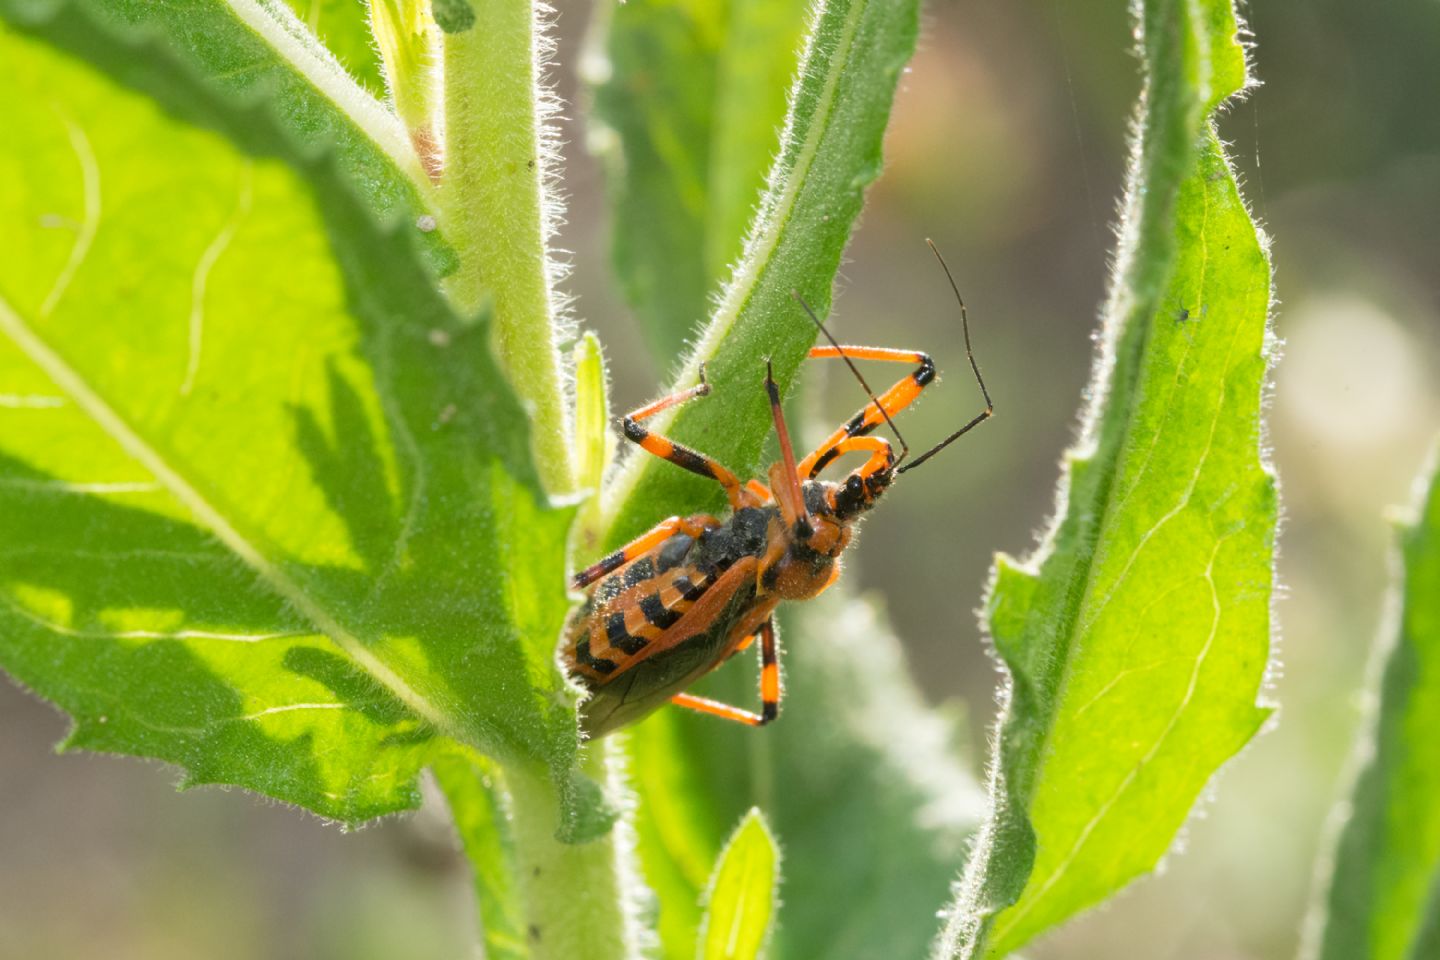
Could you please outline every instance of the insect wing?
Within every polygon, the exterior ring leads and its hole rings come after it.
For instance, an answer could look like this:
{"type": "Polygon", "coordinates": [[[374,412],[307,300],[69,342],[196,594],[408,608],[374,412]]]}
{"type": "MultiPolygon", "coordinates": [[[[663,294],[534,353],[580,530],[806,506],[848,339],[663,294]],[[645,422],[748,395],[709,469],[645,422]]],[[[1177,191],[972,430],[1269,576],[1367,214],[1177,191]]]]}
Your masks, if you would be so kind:
{"type": "Polygon", "coordinates": [[[749,618],[756,605],[755,558],[745,558],[720,577],[681,618],[594,689],[594,694],[581,705],[583,726],[592,737],[634,722],[656,709],[724,661],[734,645],[746,638],[733,636],[737,626],[749,618]]]}

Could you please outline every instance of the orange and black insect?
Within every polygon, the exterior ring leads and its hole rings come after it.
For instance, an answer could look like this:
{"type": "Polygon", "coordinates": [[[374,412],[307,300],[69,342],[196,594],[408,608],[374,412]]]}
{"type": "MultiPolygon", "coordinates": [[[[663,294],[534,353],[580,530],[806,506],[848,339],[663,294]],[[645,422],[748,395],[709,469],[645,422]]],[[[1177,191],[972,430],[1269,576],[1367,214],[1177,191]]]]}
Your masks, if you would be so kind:
{"type": "Polygon", "coordinates": [[[931,357],[919,351],[838,344],[797,294],[796,298],[830,343],[810,349],[810,358],[842,358],[871,397],[866,406],[797,464],[769,363],[764,380],[782,458],[769,469],[769,486],[754,479],[744,482],[715,460],[647,430],[642,422],[663,410],[711,392],[701,369],[700,384],[637,409],[620,419],[625,436],[650,453],[723,485],[732,510],[724,520],[705,514],[668,518],[634,541],[573,576],[573,586],[589,592],[567,625],[561,653],[570,671],[590,692],[581,707],[582,728],[593,738],[639,720],[667,702],[753,726],[765,725],[778,716],[781,688],[773,613],[782,601],[814,598],[840,575],[839,557],[850,541],[855,523],[879,500],[898,474],[917,466],[991,416],[994,408],[972,352],[964,305],[948,268],[940,259],[960,306],[967,357],[985,402],[984,410],[923,454],[906,464],[909,448],[890,418],[909,406],[937,376],[931,357]],[[761,712],[757,713],[684,692],[692,683],[750,645],[759,637],[761,712]],[[852,360],[915,363],[914,370],[876,398],[852,360]],[[859,452],[868,459],[838,482],[818,479],[824,469],[842,455],[859,452]],[[868,435],[882,424],[889,424],[902,448],[897,457],[888,440],[868,435]]]}

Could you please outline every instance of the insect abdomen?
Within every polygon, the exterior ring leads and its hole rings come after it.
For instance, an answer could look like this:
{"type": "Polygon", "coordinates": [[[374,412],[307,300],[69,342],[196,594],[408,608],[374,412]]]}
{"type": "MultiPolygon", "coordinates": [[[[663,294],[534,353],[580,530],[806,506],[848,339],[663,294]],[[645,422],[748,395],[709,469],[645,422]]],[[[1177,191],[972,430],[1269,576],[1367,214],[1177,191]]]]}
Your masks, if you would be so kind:
{"type": "Polygon", "coordinates": [[[566,655],[574,671],[592,687],[603,687],[637,663],[655,656],[667,656],[670,649],[687,638],[662,638],[721,575],[742,558],[762,554],[766,544],[766,531],[775,509],[751,508],[736,512],[726,522],[706,529],[698,538],[679,533],[597,582],[583,605],[575,613],[567,630],[566,655]]]}
{"type": "Polygon", "coordinates": [[[615,576],[619,582],[603,600],[601,589],[579,610],[571,628],[575,665],[583,676],[602,684],[633,659],[644,654],[647,647],[678,621],[712,582],[713,575],[693,567],[685,566],[627,584],[619,573],[615,576]]]}

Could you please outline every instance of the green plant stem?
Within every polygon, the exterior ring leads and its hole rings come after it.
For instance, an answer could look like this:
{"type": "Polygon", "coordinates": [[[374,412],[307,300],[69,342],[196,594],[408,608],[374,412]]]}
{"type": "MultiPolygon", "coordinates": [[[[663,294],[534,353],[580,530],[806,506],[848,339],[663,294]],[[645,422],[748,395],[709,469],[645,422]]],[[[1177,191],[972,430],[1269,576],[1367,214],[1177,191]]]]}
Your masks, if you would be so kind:
{"type": "Polygon", "coordinates": [[[568,493],[573,486],[568,423],[555,330],[558,308],[553,291],[556,270],[547,253],[548,226],[557,215],[557,201],[546,196],[546,167],[550,160],[543,122],[547,99],[540,82],[541,24],[531,4],[517,0],[469,0],[474,17],[467,27],[443,34],[445,165],[440,189],[443,233],[459,254],[460,266],[447,282],[447,293],[462,311],[473,313],[488,301],[493,311],[496,352],[513,386],[532,413],[532,447],[542,479],[551,493],[568,493]]]}
{"type": "MultiPolygon", "coordinates": [[[[639,955],[635,924],[629,914],[624,875],[626,827],[621,825],[589,843],[569,844],[556,840],[556,828],[560,821],[560,804],[556,786],[545,770],[515,765],[505,769],[518,884],[525,922],[524,934],[534,960],[625,960],[639,955]]],[[[609,740],[594,744],[586,764],[588,774],[604,783],[616,774],[620,760],[618,751],[609,740]]]]}

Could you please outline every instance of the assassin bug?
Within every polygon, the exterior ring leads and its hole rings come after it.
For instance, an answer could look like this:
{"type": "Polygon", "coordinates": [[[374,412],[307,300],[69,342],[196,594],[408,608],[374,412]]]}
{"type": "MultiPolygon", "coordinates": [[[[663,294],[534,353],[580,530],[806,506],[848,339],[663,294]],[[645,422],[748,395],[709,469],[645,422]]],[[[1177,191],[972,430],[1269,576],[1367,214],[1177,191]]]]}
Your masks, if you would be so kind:
{"type": "Polygon", "coordinates": [[[581,725],[587,736],[598,737],[644,717],[667,702],[743,724],[761,727],[778,717],[781,689],[773,614],[780,601],[811,599],[825,590],[840,574],[839,557],[850,541],[855,523],[880,499],[898,474],[914,468],[993,415],[994,408],[971,349],[966,310],[950,270],[931,243],[959,303],[967,357],[985,402],[984,411],[908,464],[909,447],[890,418],[912,404],[937,375],[930,357],[919,351],[838,344],[800,295],[794,296],[828,342],[808,351],[812,359],[843,359],[869,396],[869,403],[798,464],[768,361],[765,382],[782,458],[768,469],[769,486],[755,479],[744,482],[715,460],[647,430],[642,422],[663,410],[711,393],[701,368],[699,384],[636,409],[619,420],[625,436],[647,452],[723,485],[732,510],[724,520],[705,514],[668,518],[629,544],[573,576],[572,585],[589,593],[567,624],[562,647],[564,663],[590,693],[581,706],[581,725]],[[686,693],[685,689],[759,637],[761,713],[686,693]],[[852,360],[916,363],[916,368],[877,398],[852,360]],[[864,453],[868,459],[838,482],[818,479],[825,468],[843,454],[864,453]],[[888,424],[902,447],[897,457],[887,439],[868,435],[883,423],[888,424]]]}

